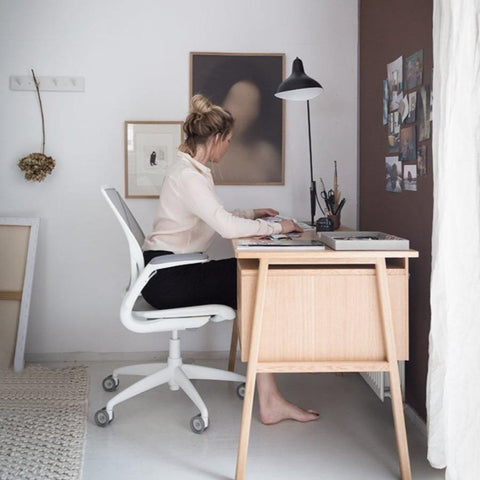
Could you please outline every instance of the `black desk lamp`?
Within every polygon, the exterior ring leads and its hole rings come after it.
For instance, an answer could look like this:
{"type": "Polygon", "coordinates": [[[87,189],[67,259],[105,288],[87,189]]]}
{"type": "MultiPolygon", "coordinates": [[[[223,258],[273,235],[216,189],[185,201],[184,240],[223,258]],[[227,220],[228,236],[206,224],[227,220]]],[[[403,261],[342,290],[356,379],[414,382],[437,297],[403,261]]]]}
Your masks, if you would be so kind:
{"type": "Polygon", "coordinates": [[[291,75],[283,82],[279,86],[275,95],[276,97],[288,100],[307,101],[308,132],[310,160],[310,173],[311,181],[310,190],[311,222],[312,226],[315,225],[316,197],[316,183],[313,176],[312,150],[311,141],[310,113],[309,100],[314,98],[320,94],[322,87],[319,83],[305,74],[302,61],[297,57],[293,62],[291,75]]]}

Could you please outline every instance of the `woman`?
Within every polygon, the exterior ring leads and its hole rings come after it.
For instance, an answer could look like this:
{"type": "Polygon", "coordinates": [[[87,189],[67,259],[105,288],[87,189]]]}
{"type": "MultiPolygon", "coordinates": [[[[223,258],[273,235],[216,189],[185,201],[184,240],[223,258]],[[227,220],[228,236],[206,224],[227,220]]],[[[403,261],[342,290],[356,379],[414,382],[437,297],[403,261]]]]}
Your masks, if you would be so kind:
{"type": "MultiPolygon", "coordinates": [[[[146,263],[156,256],[175,253],[205,252],[211,244],[216,232],[225,238],[232,238],[294,232],[302,229],[291,220],[284,220],[279,223],[268,222],[260,218],[279,214],[275,210],[266,208],[229,213],[225,210],[215,193],[211,171],[206,165],[209,160],[214,164],[219,162],[227,150],[232,137],[233,121],[231,114],[222,108],[212,104],[203,96],[195,95],[192,100],[192,109],[184,124],[186,140],[179,148],[177,160],[168,170],[164,180],[152,232],[146,238],[143,248],[146,263]]],[[[228,305],[236,309],[236,259],[226,259],[200,264],[190,265],[161,270],[151,279],[142,292],[147,302],[159,309],[215,303],[228,305]]],[[[261,421],[266,424],[273,424],[286,419],[292,419],[303,422],[318,419],[318,413],[304,410],[286,401],[279,391],[273,373],[257,374],[257,382],[261,421]]]]}

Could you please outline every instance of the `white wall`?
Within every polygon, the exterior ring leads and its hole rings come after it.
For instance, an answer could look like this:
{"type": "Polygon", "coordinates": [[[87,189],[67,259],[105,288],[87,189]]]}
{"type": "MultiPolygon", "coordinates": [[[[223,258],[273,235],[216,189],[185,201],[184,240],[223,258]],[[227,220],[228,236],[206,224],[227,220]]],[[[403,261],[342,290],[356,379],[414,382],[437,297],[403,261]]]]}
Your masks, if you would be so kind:
{"type": "MultiPolygon", "coordinates": [[[[303,60],[307,73],[322,84],[325,92],[311,102],[314,167],[317,179],[322,176],[331,183],[334,159],[338,162],[340,187],[347,200],[342,223],[355,227],[357,186],[357,0],[185,0],[178,2],[151,0],[85,0],[78,2],[63,0],[0,0],[0,216],[41,216],[39,244],[27,346],[29,354],[60,352],[127,352],[165,350],[165,336],[139,335],[124,330],[118,319],[119,302],[128,279],[127,250],[120,230],[98,191],[101,184],[109,184],[124,192],[123,121],[128,120],[182,120],[187,113],[189,98],[189,55],[190,51],[286,53],[287,76],[296,55],[303,60]],[[15,164],[22,156],[41,149],[41,123],[35,93],[9,91],[9,75],[28,75],[33,67],[37,75],[73,75],[86,77],[85,93],[42,92],[46,123],[46,152],[58,161],[54,174],[41,184],[28,184],[15,164]]],[[[300,219],[309,218],[309,182],[306,105],[292,101],[286,105],[286,163],[285,186],[259,187],[218,186],[227,208],[269,206],[300,219]]],[[[231,324],[212,326],[183,336],[186,350],[227,350],[231,324]]],[[[147,232],[154,213],[155,200],[131,200],[127,201],[147,232]]],[[[213,256],[229,255],[229,243],[218,241],[213,256]]]]}

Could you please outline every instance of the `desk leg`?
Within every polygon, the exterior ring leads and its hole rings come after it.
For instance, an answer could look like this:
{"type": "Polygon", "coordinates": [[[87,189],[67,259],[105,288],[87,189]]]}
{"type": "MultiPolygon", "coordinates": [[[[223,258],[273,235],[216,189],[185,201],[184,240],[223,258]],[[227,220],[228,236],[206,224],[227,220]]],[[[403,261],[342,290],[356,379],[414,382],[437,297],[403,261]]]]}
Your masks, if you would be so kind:
{"type": "Polygon", "coordinates": [[[381,310],[381,316],[383,323],[383,334],[387,360],[389,364],[389,372],[392,404],[397,446],[398,450],[401,476],[402,480],[411,480],[411,472],[409,455],[401,391],[394,332],[386,266],[385,259],[381,258],[376,260],[376,268],[377,286],[381,310]]]}
{"type": "Polygon", "coordinates": [[[236,355],[237,351],[238,339],[238,322],[237,318],[235,318],[232,323],[233,323],[232,328],[231,343],[229,357],[228,366],[228,370],[232,372],[234,371],[235,367],[236,355]]]}
{"type": "Polygon", "coordinates": [[[255,307],[253,321],[247,370],[245,396],[243,402],[242,420],[241,425],[235,480],[243,480],[245,475],[250,429],[255,387],[256,375],[261,334],[266,286],[268,271],[268,260],[261,259],[259,267],[257,283],[255,307]]]}

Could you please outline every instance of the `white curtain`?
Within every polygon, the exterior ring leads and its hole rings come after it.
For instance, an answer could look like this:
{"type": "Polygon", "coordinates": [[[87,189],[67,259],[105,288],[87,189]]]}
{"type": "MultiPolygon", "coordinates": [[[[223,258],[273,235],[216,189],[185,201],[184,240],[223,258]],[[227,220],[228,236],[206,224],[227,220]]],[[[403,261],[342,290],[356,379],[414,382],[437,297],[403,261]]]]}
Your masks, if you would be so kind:
{"type": "Polygon", "coordinates": [[[431,322],[427,395],[428,458],[432,466],[439,468],[446,467],[446,479],[451,480],[480,480],[480,0],[434,0],[433,35],[434,78],[433,83],[433,141],[434,213],[432,241],[431,322]]]}

